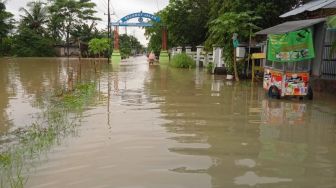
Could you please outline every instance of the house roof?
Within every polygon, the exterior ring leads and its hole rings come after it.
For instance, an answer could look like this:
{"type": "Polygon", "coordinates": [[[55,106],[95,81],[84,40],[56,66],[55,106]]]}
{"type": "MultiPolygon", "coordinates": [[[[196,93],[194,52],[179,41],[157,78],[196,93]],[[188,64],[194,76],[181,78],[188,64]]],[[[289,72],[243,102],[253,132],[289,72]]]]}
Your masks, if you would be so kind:
{"type": "Polygon", "coordinates": [[[306,11],[314,11],[320,9],[332,8],[336,8],[336,0],[314,0],[301,6],[284,14],[279,17],[284,18],[286,18],[287,17],[296,15],[302,13],[306,11]]]}
{"type": "Polygon", "coordinates": [[[321,18],[317,19],[312,19],[295,21],[291,21],[280,24],[264,30],[262,30],[256,33],[258,35],[278,34],[282,34],[298,30],[306,28],[322,22],[326,21],[326,18],[321,18]]]}

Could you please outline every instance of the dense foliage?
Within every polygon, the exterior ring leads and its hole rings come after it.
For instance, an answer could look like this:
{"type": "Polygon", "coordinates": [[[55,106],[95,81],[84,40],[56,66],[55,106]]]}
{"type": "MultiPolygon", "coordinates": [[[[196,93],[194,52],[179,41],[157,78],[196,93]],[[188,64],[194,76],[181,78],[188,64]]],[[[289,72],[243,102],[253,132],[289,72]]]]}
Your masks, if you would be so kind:
{"type": "MultiPolygon", "coordinates": [[[[251,31],[255,31],[256,26],[263,28],[270,27],[285,20],[279,19],[279,15],[309,0],[206,0],[170,0],[168,6],[155,14],[163,20],[159,23],[153,23],[155,27],[146,28],[146,36],[149,40],[148,51],[153,51],[158,55],[161,49],[162,33],[163,28],[168,30],[168,47],[190,45],[194,47],[198,45],[206,45],[208,50],[215,44],[222,46],[229,45],[227,49],[233,49],[230,45],[231,36],[233,32],[238,32],[240,40],[244,40],[251,31]]],[[[6,7],[4,1],[0,0],[0,55],[37,56],[49,56],[54,55],[53,46],[57,45],[61,45],[65,46],[70,45],[79,44],[82,54],[89,54],[88,49],[88,44],[91,39],[107,37],[107,31],[99,31],[96,27],[96,23],[99,18],[95,17],[95,12],[96,4],[91,0],[57,0],[33,1],[27,4],[27,8],[20,8],[21,18],[17,23],[18,27],[13,30],[14,24],[13,15],[6,11],[6,7]],[[8,35],[11,31],[15,31],[12,35],[8,35]],[[26,42],[35,40],[32,44],[26,42]]],[[[141,52],[143,48],[140,44],[134,37],[124,35],[120,37],[120,47],[124,58],[136,53],[141,52]]],[[[226,58],[231,59],[230,55],[226,58]]]]}
{"type": "Polygon", "coordinates": [[[171,61],[171,66],[177,68],[195,68],[196,66],[196,62],[190,57],[186,54],[184,53],[180,53],[182,54],[179,54],[173,57],[171,61]]]}
{"type": "Polygon", "coordinates": [[[7,55],[9,55],[8,54],[10,50],[11,38],[8,38],[8,35],[11,30],[13,27],[13,14],[10,14],[12,13],[6,11],[6,7],[4,2],[0,0],[0,41],[0,56],[7,55]]]}
{"type": "Polygon", "coordinates": [[[308,1],[309,0],[219,0],[171,0],[166,8],[156,14],[162,18],[162,23],[155,23],[153,28],[146,29],[146,35],[149,39],[149,44],[148,48],[158,53],[161,49],[161,33],[163,27],[167,27],[168,31],[169,47],[206,45],[206,50],[212,51],[212,45],[218,45],[224,47],[224,51],[223,55],[228,66],[232,72],[233,52],[232,37],[233,33],[238,33],[238,37],[240,41],[246,41],[256,30],[270,27],[285,21],[279,18],[280,15],[308,1]]]}
{"type": "Polygon", "coordinates": [[[27,4],[28,9],[22,8],[19,10],[23,13],[21,16],[21,21],[20,21],[17,33],[14,37],[14,42],[13,47],[15,55],[22,56],[53,56],[55,55],[53,47],[53,40],[49,36],[46,26],[46,24],[48,21],[48,11],[46,6],[42,2],[36,1],[38,2],[31,2],[27,4]]]}
{"type": "Polygon", "coordinates": [[[103,38],[99,39],[97,38],[93,38],[95,39],[91,39],[89,43],[89,51],[95,55],[99,54],[98,55],[99,57],[110,48],[109,43],[109,42],[108,38],[103,38]]]}
{"type": "Polygon", "coordinates": [[[134,36],[131,36],[124,34],[120,36],[120,51],[122,58],[122,59],[127,58],[132,55],[140,54],[144,52],[144,48],[140,43],[134,36]]]}
{"type": "Polygon", "coordinates": [[[88,42],[93,38],[102,38],[107,36],[107,32],[97,30],[95,21],[100,19],[94,17],[95,10],[94,9],[96,5],[90,0],[50,0],[46,3],[41,1],[35,1],[29,2],[25,8],[20,8],[21,18],[18,23],[16,31],[12,36],[8,36],[9,32],[14,28],[12,14],[6,11],[6,7],[4,2],[0,0],[0,43],[0,55],[35,56],[54,56],[55,54],[54,45],[62,45],[65,47],[72,44],[81,44],[81,52],[88,55],[88,42]]]}
{"type": "Polygon", "coordinates": [[[161,50],[161,44],[162,32],[163,26],[167,28],[168,32],[168,41],[169,39],[168,47],[177,46],[183,46],[190,45],[195,46],[201,44],[205,41],[207,32],[207,25],[208,19],[209,5],[208,1],[200,0],[171,0],[168,6],[156,14],[161,18],[162,22],[160,23],[154,23],[154,28],[146,28],[146,32],[145,34],[149,39],[149,50],[157,52],[161,50]]]}

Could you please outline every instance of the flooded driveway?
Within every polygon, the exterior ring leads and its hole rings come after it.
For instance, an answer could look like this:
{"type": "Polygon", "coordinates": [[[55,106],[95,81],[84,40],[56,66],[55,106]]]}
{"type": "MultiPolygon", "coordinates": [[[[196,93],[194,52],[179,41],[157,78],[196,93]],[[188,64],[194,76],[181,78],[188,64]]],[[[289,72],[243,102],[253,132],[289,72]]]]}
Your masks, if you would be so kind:
{"type": "Polygon", "coordinates": [[[82,188],[195,188],[240,187],[295,188],[336,187],[336,97],[331,95],[316,93],[314,101],[284,100],[271,100],[266,97],[261,85],[245,81],[238,83],[227,81],[222,76],[214,77],[201,70],[180,70],[162,66],[148,66],[144,57],[131,58],[118,67],[99,62],[58,59],[0,59],[1,78],[0,83],[0,141],[2,146],[16,144],[10,133],[35,122],[46,107],[40,103],[46,99],[46,94],[54,92],[59,88],[69,88],[69,69],[75,76],[74,81],[94,81],[97,94],[93,101],[82,110],[79,117],[80,126],[46,149],[39,151],[35,158],[26,161],[23,173],[25,180],[24,187],[35,188],[57,188],[61,187],[82,188]]]}

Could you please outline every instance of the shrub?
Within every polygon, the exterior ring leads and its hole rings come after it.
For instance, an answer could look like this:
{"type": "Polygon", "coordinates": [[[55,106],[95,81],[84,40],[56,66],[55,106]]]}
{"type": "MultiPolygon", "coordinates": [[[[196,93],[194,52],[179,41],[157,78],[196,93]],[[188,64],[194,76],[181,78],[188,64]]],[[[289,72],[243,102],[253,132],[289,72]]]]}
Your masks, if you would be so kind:
{"type": "Polygon", "coordinates": [[[176,68],[195,68],[196,66],[196,62],[190,57],[186,54],[184,53],[176,55],[172,58],[171,62],[171,66],[175,67],[176,68]]]}
{"type": "Polygon", "coordinates": [[[211,63],[208,63],[207,68],[208,73],[211,73],[212,74],[213,67],[213,63],[209,62],[211,63]]]}

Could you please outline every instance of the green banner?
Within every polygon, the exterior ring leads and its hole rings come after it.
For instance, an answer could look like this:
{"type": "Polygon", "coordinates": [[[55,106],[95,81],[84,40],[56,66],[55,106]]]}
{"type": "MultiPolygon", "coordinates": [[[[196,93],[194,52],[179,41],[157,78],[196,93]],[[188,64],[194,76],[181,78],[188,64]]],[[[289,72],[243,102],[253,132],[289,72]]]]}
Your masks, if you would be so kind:
{"type": "Polygon", "coordinates": [[[327,23],[328,29],[336,29],[336,16],[331,16],[327,18],[327,23]]]}
{"type": "Polygon", "coordinates": [[[313,40],[312,33],[311,29],[305,29],[283,34],[279,34],[269,35],[268,44],[267,60],[277,62],[293,62],[302,61],[314,58],[315,56],[313,44],[313,40]]]}

